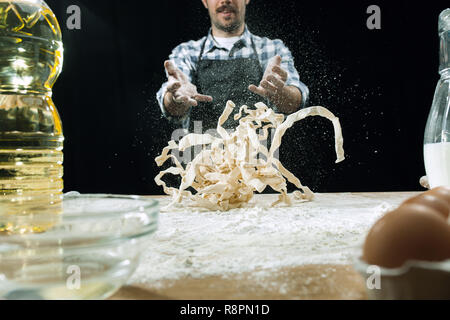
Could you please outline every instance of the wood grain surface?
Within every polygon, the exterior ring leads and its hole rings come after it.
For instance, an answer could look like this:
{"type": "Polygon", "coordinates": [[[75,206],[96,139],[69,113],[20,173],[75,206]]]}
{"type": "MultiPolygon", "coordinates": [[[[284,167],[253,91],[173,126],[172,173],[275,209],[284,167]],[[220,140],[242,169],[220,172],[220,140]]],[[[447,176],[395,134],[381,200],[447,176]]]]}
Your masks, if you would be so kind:
{"type": "Polygon", "coordinates": [[[317,299],[334,299],[359,300],[367,298],[364,281],[362,277],[350,266],[344,265],[308,265],[276,270],[262,282],[254,283],[250,274],[242,274],[229,277],[221,277],[217,276],[198,279],[189,278],[166,282],[162,288],[151,290],[135,286],[128,286],[124,287],[110,299],[115,300],[163,300],[168,299],[181,300],[273,300],[306,299],[310,300],[317,299]]]}
{"type": "MultiPolygon", "coordinates": [[[[219,276],[209,276],[201,278],[186,277],[181,279],[162,281],[156,287],[135,285],[122,287],[110,300],[162,300],[166,299],[183,300],[226,300],[230,299],[241,300],[249,300],[306,299],[310,300],[319,299],[345,299],[358,300],[367,299],[366,287],[363,277],[350,265],[331,265],[302,265],[272,270],[264,270],[263,277],[255,281],[254,273],[247,273],[219,276]]],[[[361,197],[398,204],[405,199],[414,196],[418,192],[382,192],[380,193],[350,193],[342,194],[343,197],[361,197]]],[[[151,196],[164,202],[168,201],[167,197],[151,196]]]]}

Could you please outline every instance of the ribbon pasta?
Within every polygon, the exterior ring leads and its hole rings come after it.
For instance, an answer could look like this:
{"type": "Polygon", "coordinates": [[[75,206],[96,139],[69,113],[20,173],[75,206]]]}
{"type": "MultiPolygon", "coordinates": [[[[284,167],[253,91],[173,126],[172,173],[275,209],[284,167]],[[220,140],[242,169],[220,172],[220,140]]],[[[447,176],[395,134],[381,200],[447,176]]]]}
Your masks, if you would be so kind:
{"type": "Polygon", "coordinates": [[[298,121],[310,116],[320,116],[329,119],[333,124],[335,137],[336,163],[344,161],[343,138],[340,123],[338,118],[325,108],[319,106],[302,109],[284,119],[284,115],[275,113],[272,109],[261,103],[255,104],[255,109],[243,105],[233,119],[240,121],[238,127],[231,133],[224,130],[223,125],[232,113],[236,106],[232,101],[228,101],[224,110],[218,121],[217,130],[219,137],[215,137],[209,134],[189,134],[185,136],[177,143],[172,140],[163,150],[162,154],[155,159],[158,166],[162,166],[167,160],[172,159],[175,165],[159,173],[155,179],[156,184],[163,187],[165,193],[172,196],[172,200],[165,210],[186,199],[193,201],[193,206],[207,209],[224,211],[245,206],[253,197],[255,191],[262,193],[268,185],[279,194],[278,200],[271,205],[274,206],[283,203],[291,205],[292,201],[287,192],[287,182],[293,183],[299,190],[293,192],[294,199],[309,201],[314,198],[314,194],[307,186],[303,186],[298,178],[286,169],[274,155],[277,150],[281,145],[281,141],[286,131],[298,121]],[[177,148],[180,152],[198,145],[202,146],[202,150],[185,168],[171,152],[177,148]],[[165,174],[179,175],[182,179],[179,188],[169,188],[162,179],[165,174]],[[270,150],[260,142],[267,139],[269,129],[276,129],[270,150]]]}

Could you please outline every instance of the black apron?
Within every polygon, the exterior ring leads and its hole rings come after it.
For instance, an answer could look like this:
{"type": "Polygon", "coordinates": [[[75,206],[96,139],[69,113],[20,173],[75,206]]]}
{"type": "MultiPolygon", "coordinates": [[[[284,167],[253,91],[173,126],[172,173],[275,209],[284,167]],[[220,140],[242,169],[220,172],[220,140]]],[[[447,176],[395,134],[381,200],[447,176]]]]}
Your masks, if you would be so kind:
{"type": "MultiPolygon", "coordinates": [[[[249,91],[247,87],[251,84],[258,86],[263,76],[263,71],[259,61],[255,45],[252,37],[251,42],[254,56],[249,58],[240,58],[229,60],[210,60],[202,59],[206,42],[206,40],[203,42],[199,58],[196,72],[193,77],[193,84],[196,85],[199,93],[205,95],[209,95],[213,97],[213,101],[206,103],[199,103],[198,106],[191,108],[189,128],[189,132],[202,133],[210,129],[215,129],[219,118],[223,111],[228,100],[233,101],[236,105],[235,109],[223,126],[225,129],[235,129],[238,125],[238,121],[234,121],[234,116],[242,105],[252,106],[256,103],[266,99],[249,91]]],[[[232,53],[234,48],[229,52],[232,53]]]]}

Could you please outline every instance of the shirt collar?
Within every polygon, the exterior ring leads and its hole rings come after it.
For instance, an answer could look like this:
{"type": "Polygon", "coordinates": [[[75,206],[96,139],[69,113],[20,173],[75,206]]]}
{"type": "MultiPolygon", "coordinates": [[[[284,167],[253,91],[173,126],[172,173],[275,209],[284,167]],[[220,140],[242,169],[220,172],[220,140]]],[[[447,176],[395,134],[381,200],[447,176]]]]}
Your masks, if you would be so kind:
{"type": "MultiPolygon", "coordinates": [[[[225,48],[220,48],[217,43],[217,42],[214,41],[214,38],[212,34],[212,29],[210,28],[205,44],[204,52],[207,53],[217,48],[221,49],[226,50],[225,48]]],[[[251,46],[251,41],[252,35],[248,29],[246,24],[245,26],[244,31],[244,32],[240,37],[240,39],[236,43],[240,42],[241,43],[241,47],[244,47],[251,46]]]]}

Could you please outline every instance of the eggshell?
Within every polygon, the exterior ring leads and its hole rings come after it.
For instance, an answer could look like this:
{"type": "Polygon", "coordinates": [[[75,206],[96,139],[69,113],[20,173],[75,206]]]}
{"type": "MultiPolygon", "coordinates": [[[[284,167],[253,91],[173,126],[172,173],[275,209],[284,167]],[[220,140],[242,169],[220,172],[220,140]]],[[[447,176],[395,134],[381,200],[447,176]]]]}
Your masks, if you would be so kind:
{"type": "Polygon", "coordinates": [[[424,205],[428,207],[432,208],[437,211],[442,215],[442,217],[447,219],[449,217],[450,207],[450,203],[449,203],[445,200],[434,194],[424,193],[406,200],[402,205],[415,203],[424,205]]]}
{"type": "Polygon", "coordinates": [[[438,261],[442,261],[450,258],[450,225],[444,220],[439,212],[432,208],[419,204],[413,203],[411,204],[406,204],[387,214],[372,227],[365,241],[363,252],[363,259],[369,264],[377,265],[388,268],[394,268],[402,266],[407,260],[438,261]]]}
{"type": "Polygon", "coordinates": [[[450,207],[450,187],[445,186],[441,186],[425,192],[425,193],[423,194],[432,195],[441,199],[442,199],[444,202],[445,200],[450,207]]]}

